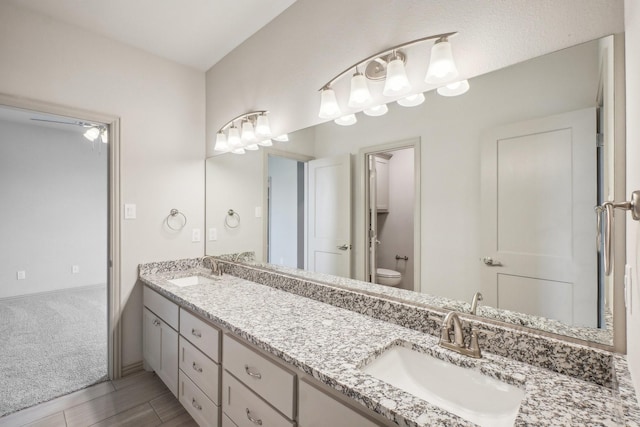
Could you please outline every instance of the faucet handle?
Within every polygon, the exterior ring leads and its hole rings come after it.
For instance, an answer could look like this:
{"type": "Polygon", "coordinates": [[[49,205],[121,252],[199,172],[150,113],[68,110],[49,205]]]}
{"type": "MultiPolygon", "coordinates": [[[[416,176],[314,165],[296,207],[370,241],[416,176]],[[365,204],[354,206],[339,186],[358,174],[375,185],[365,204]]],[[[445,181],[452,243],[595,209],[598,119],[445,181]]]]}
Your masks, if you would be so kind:
{"type": "Polygon", "coordinates": [[[471,339],[469,347],[469,350],[473,353],[473,357],[480,358],[481,356],[481,351],[478,339],[478,335],[482,333],[487,336],[491,336],[495,335],[495,332],[484,329],[479,328],[474,326],[471,330],[471,339]]]}

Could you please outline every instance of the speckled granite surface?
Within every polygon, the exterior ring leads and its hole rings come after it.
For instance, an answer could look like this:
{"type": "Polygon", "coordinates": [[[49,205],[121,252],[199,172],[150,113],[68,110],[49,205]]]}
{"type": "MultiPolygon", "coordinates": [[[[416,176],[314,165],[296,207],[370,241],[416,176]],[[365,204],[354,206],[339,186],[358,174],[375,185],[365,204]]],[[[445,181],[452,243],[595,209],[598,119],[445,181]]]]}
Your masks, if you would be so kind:
{"type": "Polygon", "coordinates": [[[402,426],[466,426],[470,423],[427,402],[361,372],[358,367],[392,345],[408,345],[435,356],[498,378],[524,389],[525,393],[515,425],[576,425],[633,426],[640,425],[640,415],[623,357],[610,355],[618,371],[617,387],[608,388],[485,352],[483,360],[470,359],[439,347],[434,336],[294,294],[229,275],[213,278],[215,285],[197,285],[179,288],[166,280],[196,273],[207,275],[208,269],[196,268],[173,271],[158,263],[140,268],[142,281],[171,300],[227,328],[243,338],[402,426]]]}
{"type": "MultiPolygon", "coordinates": [[[[272,264],[258,262],[254,260],[253,253],[248,252],[240,254],[232,254],[221,256],[223,260],[241,262],[247,265],[271,270],[285,274],[298,276],[306,279],[360,291],[365,291],[410,302],[464,312],[470,312],[471,304],[467,302],[380,285],[362,282],[357,280],[303,270],[272,264]]],[[[524,314],[508,310],[481,305],[476,309],[479,316],[497,320],[525,327],[606,345],[613,345],[613,334],[611,328],[603,329],[580,327],[573,327],[559,321],[538,316],[524,314]]]]}

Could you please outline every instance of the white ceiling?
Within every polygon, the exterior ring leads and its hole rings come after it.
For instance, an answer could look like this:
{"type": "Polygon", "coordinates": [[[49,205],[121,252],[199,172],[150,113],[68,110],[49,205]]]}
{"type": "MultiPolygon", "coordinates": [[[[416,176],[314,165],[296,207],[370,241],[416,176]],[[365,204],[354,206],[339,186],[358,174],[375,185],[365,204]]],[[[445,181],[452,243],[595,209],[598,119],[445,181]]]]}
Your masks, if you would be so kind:
{"type": "Polygon", "coordinates": [[[207,70],[232,50],[268,23],[297,0],[104,0],[9,0],[14,4],[46,15],[54,19],[74,25],[154,54],[203,71],[207,70]]]}

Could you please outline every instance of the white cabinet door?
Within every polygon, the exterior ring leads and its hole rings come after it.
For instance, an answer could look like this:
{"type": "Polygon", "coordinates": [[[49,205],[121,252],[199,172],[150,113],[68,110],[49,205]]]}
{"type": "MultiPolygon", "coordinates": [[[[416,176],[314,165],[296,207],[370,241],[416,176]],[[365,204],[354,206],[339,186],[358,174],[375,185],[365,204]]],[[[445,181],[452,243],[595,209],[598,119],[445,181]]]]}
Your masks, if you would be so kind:
{"type": "Polygon", "coordinates": [[[388,212],[389,208],[389,159],[379,156],[375,156],[376,186],[376,207],[379,212],[388,212]]]}
{"type": "Polygon", "coordinates": [[[177,397],[178,385],[178,333],[169,326],[161,319],[146,308],[145,307],[143,318],[143,355],[144,359],[151,369],[155,371],[158,376],[165,384],[173,394],[177,397]]]}
{"type": "Polygon", "coordinates": [[[322,427],[326,426],[339,427],[374,427],[379,425],[359,413],[307,383],[304,381],[299,381],[299,427],[322,427]]]}

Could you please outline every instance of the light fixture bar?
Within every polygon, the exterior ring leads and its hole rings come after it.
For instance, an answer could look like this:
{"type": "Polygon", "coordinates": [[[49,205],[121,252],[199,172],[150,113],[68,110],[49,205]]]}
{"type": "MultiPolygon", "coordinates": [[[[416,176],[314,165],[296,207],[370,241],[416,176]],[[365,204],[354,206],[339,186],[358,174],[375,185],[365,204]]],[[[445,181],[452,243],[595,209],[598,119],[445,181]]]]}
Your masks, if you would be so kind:
{"type": "Polygon", "coordinates": [[[218,133],[225,131],[227,128],[231,127],[234,123],[234,122],[245,119],[251,119],[252,117],[256,117],[256,118],[261,115],[265,115],[269,113],[267,110],[256,110],[258,111],[253,111],[248,113],[242,114],[236,117],[229,121],[218,130],[218,133]]]}
{"type": "Polygon", "coordinates": [[[374,54],[352,65],[334,77],[319,89],[321,91],[328,88],[339,79],[346,74],[352,71],[353,69],[362,65],[381,56],[389,54],[396,50],[407,47],[412,45],[430,40],[444,39],[456,35],[458,32],[450,32],[448,33],[436,34],[406,42],[392,47],[374,54]]]}

